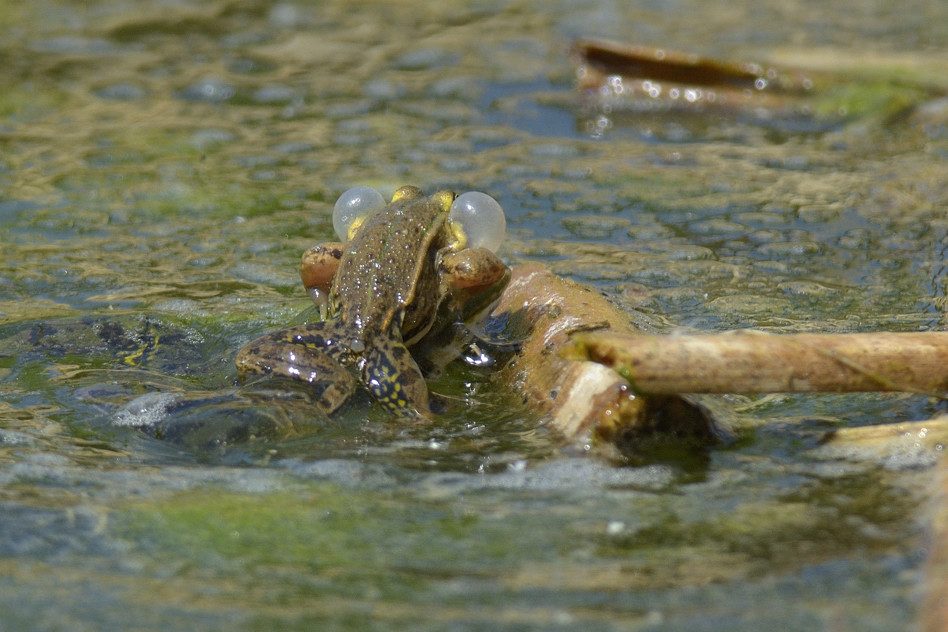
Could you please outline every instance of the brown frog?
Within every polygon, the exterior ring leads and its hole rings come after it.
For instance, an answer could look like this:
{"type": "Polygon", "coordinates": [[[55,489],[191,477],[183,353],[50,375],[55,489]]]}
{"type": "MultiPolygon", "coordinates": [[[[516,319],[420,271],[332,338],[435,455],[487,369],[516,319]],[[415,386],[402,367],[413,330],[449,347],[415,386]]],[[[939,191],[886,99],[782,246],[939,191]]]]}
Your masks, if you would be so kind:
{"type": "Polygon", "coordinates": [[[406,186],[397,190],[389,204],[349,229],[349,242],[319,244],[304,254],[300,270],[304,285],[323,301],[326,320],[274,332],[250,342],[238,352],[236,363],[241,376],[258,373],[286,376],[322,387],[317,404],[329,414],[338,409],[354,391],[354,381],[346,366],[357,367],[363,386],[384,406],[398,417],[411,418],[429,414],[429,391],[409,347],[453,321],[464,306],[480,298],[497,296],[506,284],[510,270],[489,248],[465,247],[465,230],[448,215],[457,196],[451,191],[439,191],[428,198],[418,187],[406,186]]]}

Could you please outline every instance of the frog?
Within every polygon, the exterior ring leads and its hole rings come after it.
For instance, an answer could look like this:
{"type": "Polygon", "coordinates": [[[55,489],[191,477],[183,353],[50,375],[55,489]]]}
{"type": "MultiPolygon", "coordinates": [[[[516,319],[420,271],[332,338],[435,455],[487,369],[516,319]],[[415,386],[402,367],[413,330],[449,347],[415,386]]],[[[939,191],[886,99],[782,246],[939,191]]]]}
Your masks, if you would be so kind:
{"type": "Polygon", "coordinates": [[[411,350],[466,316],[472,304],[481,307],[502,290],[510,276],[510,269],[491,249],[468,244],[463,230],[448,214],[457,196],[453,191],[440,190],[430,196],[411,184],[397,189],[389,204],[349,228],[347,242],[324,242],[304,252],[299,269],[303,284],[321,307],[322,319],[264,335],[248,343],[237,353],[236,364],[241,382],[252,376],[280,376],[306,382],[318,390],[315,404],[327,414],[334,414],[353,394],[358,384],[349,368],[354,367],[359,380],[377,402],[396,417],[404,419],[431,418],[431,397],[423,374],[411,350]]]}

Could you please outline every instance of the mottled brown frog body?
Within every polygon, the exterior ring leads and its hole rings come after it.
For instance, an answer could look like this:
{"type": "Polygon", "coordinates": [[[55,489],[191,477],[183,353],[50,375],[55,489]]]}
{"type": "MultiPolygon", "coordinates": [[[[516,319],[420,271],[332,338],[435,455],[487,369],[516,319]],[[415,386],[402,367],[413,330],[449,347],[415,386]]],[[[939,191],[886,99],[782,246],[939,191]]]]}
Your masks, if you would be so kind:
{"type": "Polygon", "coordinates": [[[498,293],[505,283],[509,269],[487,248],[459,249],[459,241],[447,215],[456,195],[442,190],[427,198],[417,187],[406,186],[397,191],[391,203],[359,225],[348,243],[323,243],[304,254],[301,272],[305,285],[326,294],[326,279],[332,278],[328,291],[327,319],[265,335],[240,349],[236,361],[240,374],[260,373],[279,375],[309,382],[322,389],[318,399],[320,407],[331,414],[353,393],[353,380],[345,366],[357,366],[362,383],[380,403],[401,418],[428,414],[429,392],[421,372],[408,348],[423,338],[443,316],[456,310],[442,308],[447,302],[463,302],[482,292],[498,293]]]}

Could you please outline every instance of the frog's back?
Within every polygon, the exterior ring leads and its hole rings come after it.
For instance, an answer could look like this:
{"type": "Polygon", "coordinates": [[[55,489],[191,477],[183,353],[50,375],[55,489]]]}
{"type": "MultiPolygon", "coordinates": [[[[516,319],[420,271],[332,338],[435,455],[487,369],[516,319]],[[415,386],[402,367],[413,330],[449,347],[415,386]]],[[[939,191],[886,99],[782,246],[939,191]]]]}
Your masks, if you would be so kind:
{"type": "Polygon", "coordinates": [[[435,297],[438,291],[438,283],[436,271],[437,241],[441,239],[446,215],[441,204],[430,198],[422,196],[398,199],[377,214],[367,219],[350,242],[342,259],[334,281],[332,302],[336,305],[338,316],[345,326],[374,333],[389,329],[398,312],[418,302],[415,297],[435,297]]]}

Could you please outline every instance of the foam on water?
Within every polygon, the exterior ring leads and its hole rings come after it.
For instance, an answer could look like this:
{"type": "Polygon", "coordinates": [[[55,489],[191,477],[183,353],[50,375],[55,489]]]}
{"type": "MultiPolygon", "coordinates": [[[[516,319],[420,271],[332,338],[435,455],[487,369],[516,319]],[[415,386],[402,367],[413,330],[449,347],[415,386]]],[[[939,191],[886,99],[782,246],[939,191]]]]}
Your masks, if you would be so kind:
{"type": "Polygon", "coordinates": [[[181,399],[181,393],[151,392],[136,398],[121,408],[113,415],[112,420],[113,425],[125,427],[145,428],[155,426],[167,416],[171,407],[181,399]]]}

